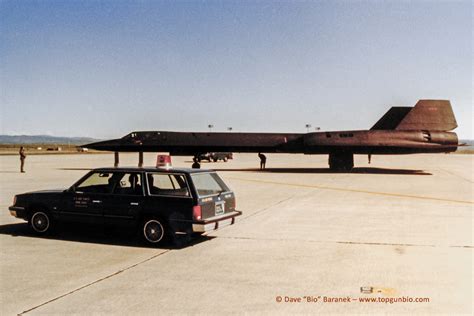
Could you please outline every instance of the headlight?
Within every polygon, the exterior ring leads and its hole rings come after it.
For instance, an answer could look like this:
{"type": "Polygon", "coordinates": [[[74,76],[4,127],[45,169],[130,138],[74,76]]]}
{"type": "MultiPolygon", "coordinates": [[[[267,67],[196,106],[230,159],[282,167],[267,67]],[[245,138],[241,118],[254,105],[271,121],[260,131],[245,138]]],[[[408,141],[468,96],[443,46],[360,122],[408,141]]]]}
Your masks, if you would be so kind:
{"type": "Polygon", "coordinates": [[[16,204],[17,198],[16,194],[13,199],[13,206],[17,205],[16,204]]]}

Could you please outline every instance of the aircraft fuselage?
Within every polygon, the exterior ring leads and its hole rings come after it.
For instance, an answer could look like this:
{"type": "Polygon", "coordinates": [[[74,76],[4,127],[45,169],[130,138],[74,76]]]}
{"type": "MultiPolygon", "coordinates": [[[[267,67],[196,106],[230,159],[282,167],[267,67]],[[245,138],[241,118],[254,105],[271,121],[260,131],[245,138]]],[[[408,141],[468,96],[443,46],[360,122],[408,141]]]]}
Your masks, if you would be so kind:
{"type": "Polygon", "coordinates": [[[156,131],[133,132],[120,139],[111,140],[87,145],[88,148],[100,150],[127,152],[169,152],[173,155],[194,155],[204,152],[217,152],[221,151],[242,152],[329,154],[339,151],[350,152],[354,154],[403,154],[452,152],[456,150],[458,145],[458,138],[454,132],[426,131],[368,130],[360,131],[338,131],[328,132],[298,133],[207,133],[156,131]]]}
{"type": "Polygon", "coordinates": [[[459,146],[457,134],[450,131],[456,128],[457,124],[450,102],[446,100],[419,100],[414,107],[391,107],[377,122],[370,130],[314,132],[310,133],[238,133],[232,132],[220,133],[152,131],[133,132],[120,139],[99,142],[83,146],[94,149],[121,152],[168,152],[172,155],[191,155],[197,157],[200,153],[211,152],[251,152],[276,153],[329,154],[329,165],[331,169],[346,171],[353,169],[354,154],[380,155],[385,154],[444,153],[455,152],[459,146]]]}

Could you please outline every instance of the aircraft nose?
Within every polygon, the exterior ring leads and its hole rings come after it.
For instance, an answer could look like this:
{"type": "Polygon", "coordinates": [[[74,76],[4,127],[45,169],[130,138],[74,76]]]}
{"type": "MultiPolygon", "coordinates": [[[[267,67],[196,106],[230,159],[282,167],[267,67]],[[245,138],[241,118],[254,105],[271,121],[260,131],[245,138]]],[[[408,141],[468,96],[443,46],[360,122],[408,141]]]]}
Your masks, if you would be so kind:
{"type": "Polygon", "coordinates": [[[114,151],[120,144],[120,139],[113,139],[115,140],[111,140],[96,142],[79,146],[82,148],[86,148],[90,149],[99,150],[114,151]]]}

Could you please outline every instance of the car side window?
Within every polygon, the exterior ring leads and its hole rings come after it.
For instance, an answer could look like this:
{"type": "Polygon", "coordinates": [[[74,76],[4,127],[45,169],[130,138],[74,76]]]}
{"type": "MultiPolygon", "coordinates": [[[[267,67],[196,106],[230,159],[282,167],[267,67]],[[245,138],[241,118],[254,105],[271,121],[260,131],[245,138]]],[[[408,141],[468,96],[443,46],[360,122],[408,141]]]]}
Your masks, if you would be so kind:
{"type": "Polygon", "coordinates": [[[175,196],[188,197],[190,196],[186,180],[184,175],[174,174],[148,173],[147,176],[149,193],[152,195],[164,195],[175,196]]]}
{"type": "Polygon", "coordinates": [[[113,177],[113,173],[99,172],[93,173],[78,185],[76,187],[76,192],[95,193],[110,193],[112,188],[113,177]]]}
{"type": "Polygon", "coordinates": [[[128,195],[143,195],[143,189],[141,175],[138,173],[124,173],[117,176],[115,186],[114,184],[113,194],[128,195]]]}

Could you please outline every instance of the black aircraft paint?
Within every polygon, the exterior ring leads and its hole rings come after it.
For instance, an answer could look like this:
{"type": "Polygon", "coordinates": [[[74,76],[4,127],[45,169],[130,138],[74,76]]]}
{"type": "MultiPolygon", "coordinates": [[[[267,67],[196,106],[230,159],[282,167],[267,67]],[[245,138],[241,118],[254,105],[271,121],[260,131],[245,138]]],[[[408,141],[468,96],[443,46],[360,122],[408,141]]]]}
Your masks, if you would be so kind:
{"type": "Polygon", "coordinates": [[[388,154],[443,153],[455,152],[459,146],[457,134],[448,131],[456,129],[457,125],[449,100],[419,100],[414,107],[393,107],[369,130],[316,132],[306,133],[243,133],[229,132],[225,133],[150,131],[139,131],[133,132],[119,139],[110,140],[88,144],[81,147],[93,149],[120,152],[168,152],[172,155],[195,156],[205,152],[243,152],[325,154],[329,154],[329,165],[332,170],[350,171],[353,167],[353,154],[375,155],[388,154]]]}

